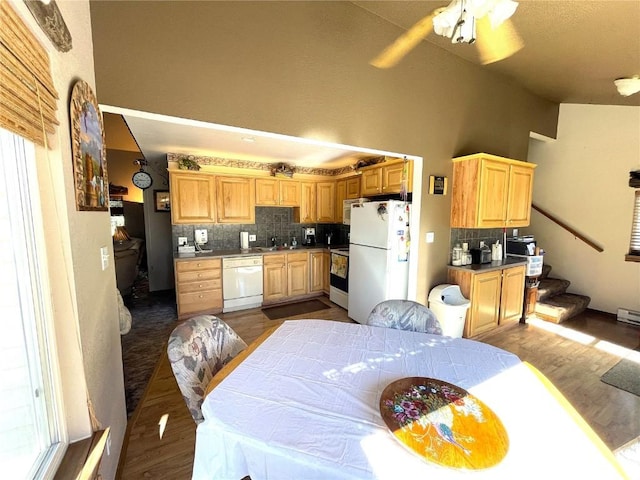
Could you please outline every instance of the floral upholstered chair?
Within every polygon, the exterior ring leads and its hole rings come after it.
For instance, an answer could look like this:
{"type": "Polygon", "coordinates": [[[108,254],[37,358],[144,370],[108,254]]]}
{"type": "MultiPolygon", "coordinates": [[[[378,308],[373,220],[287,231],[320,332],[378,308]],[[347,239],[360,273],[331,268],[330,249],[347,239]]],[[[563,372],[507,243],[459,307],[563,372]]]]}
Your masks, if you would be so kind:
{"type": "Polygon", "coordinates": [[[220,319],[212,315],[201,315],[189,319],[178,325],[172,332],[169,338],[167,350],[168,358],[178,385],[189,410],[197,424],[203,421],[201,409],[206,387],[213,376],[229,361],[248,346],[235,332],[232,328],[220,319]]]}
{"type": "Polygon", "coordinates": [[[442,330],[440,324],[435,315],[430,309],[419,303],[408,300],[386,300],[376,305],[370,314],[366,322],[367,325],[385,327],[396,329],[421,332],[442,335],[442,330]]]}

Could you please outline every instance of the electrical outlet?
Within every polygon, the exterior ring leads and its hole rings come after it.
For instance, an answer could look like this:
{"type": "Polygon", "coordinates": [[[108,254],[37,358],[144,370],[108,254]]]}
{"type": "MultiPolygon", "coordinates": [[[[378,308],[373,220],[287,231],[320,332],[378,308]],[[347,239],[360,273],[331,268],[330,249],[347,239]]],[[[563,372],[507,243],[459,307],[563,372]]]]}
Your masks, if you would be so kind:
{"type": "Polygon", "coordinates": [[[249,241],[256,241],[256,235],[254,234],[250,234],[249,237],[249,241]]]}
{"type": "Polygon", "coordinates": [[[518,229],[513,229],[512,235],[514,236],[512,237],[517,237],[518,235],[518,229]]]}
{"type": "Polygon", "coordinates": [[[433,232],[427,232],[426,235],[426,243],[433,243],[435,239],[435,233],[433,232]]]}
{"type": "Polygon", "coordinates": [[[187,237],[178,237],[178,246],[184,246],[188,244],[188,240],[187,237]]]}
{"type": "Polygon", "coordinates": [[[202,245],[202,244],[206,244],[208,240],[207,230],[205,229],[197,229],[194,231],[194,235],[195,243],[202,245]]]}

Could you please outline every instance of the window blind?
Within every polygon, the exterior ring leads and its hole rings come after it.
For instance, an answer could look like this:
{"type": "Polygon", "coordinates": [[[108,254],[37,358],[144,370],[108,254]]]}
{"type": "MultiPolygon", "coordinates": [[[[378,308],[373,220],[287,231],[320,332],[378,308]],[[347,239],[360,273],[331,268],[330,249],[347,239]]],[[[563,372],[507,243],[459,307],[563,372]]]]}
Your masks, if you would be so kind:
{"type": "Polygon", "coordinates": [[[0,126],[5,128],[42,146],[46,145],[45,133],[55,133],[55,126],[59,124],[56,117],[57,103],[58,96],[51,77],[49,59],[46,51],[29,30],[6,0],[0,0],[0,73],[0,126]]]}
{"type": "Polygon", "coordinates": [[[640,190],[637,189],[635,192],[635,200],[633,218],[631,234],[631,238],[629,251],[629,255],[636,255],[640,256],[640,190]]]}

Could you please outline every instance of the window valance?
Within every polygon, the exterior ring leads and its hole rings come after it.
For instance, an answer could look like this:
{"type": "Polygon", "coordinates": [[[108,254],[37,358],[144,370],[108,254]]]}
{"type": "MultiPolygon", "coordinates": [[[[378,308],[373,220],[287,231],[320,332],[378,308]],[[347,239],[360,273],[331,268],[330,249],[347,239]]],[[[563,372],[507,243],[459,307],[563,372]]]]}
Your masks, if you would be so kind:
{"type": "Polygon", "coordinates": [[[57,122],[56,114],[58,96],[52,80],[48,55],[46,51],[6,0],[0,0],[0,72],[0,126],[34,142],[42,146],[46,145],[46,133],[54,133],[57,122]]]}

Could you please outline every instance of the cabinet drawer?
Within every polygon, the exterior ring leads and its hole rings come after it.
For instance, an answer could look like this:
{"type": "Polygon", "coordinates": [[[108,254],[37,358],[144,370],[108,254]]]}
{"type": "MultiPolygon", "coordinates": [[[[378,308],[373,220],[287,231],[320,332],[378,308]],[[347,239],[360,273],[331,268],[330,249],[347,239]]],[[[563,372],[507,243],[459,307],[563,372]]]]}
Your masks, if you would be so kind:
{"type": "Polygon", "coordinates": [[[194,312],[212,309],[218,309],[222,307],[222,291],[218,289],[216,290],[212,290],[199,292],[185,293],[180,293],[178,296],[178,301],[181,315],[185,313],[194,312]]]}
{"type": "Polygon", "coordinates": [[[264,255],[263,258],[263,264],[266,265],[270,265],[276,264],[283,265],[286,263],[286,259],[284,254],[274,254],[272,255],[264,255]]]}
{"type": "Polygon", "coordinates": [[[307,252],[302,252],[298,253],[289,253],[288,256],[288,261],[289,263],[299,261],[307,261],[308,257],[308,256],[307,252]]]}
{"type": "Polygon", "coordinates": [[[216,269],[212,270],[194,271],[189,271],[177,272],[177,282],[181,288],[183,283],[194,282],[209,280],[215,280],[217,279],[220,284],[221,274],[221,269],[216,269]]]}
{"type": "Polygon", "coordinates": [[[176,272],[197,271],[212,269],[221,269],[221,258],[216,258],[214,259],[188,260],[189,261],[176,261],[176,272]]]}
{"type": "Polygon", "coordinates": [[[217,279],[192,282],[181,283],[180,282],[178,286],[179,290],[179,294],[187,293],[192,292],[198,292],[212,290],[221,290],[221,279],[217,277],[217,279]]]}

